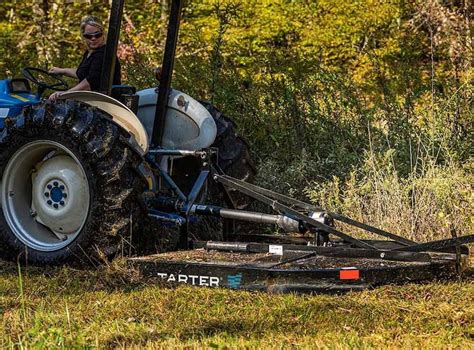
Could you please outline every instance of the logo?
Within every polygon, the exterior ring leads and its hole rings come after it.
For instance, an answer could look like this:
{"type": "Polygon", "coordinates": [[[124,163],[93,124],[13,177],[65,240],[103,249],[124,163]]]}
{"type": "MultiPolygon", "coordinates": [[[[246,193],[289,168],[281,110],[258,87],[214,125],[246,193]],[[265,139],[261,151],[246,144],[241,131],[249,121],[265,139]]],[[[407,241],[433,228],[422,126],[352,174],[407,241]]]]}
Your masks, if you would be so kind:
{"type": "Polygon", "coordinates": [[[241,282],[242,278],[242,274],[240,272],[239,274],[233,275],[228,275],[227,278],[227,282],[230,288],[237,289],[240,287],[241,282]]]}
{"type": "Polygon", "coordinates": [[[167,282],[172,283],[182,283],[200,286],[215,287],[219,287],[220,281],[219,277],[199,275],[176,274],[170,273],[157,273],[158,277],[167,282]]]}

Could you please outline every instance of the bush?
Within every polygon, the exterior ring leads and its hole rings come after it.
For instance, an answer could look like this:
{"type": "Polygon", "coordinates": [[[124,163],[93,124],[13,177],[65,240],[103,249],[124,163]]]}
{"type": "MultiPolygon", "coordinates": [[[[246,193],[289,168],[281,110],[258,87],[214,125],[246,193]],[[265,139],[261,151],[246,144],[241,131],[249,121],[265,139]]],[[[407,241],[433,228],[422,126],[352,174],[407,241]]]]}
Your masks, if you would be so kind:
{"type": "Polygon", "coordinates": [[[472,206],[474,177],[472,173],[472,163],[458,164],[452,161],[440,166],[430,155],[425,155],[412,170],[407,177],[400,177],[393,164],[393,151],[389,151],[382,158],[370,153],[365,154],[364,166],[351,172],[347,178],[334,177],[331,181],[313,184],[307,187],[306,192],[314,202],[330,210],[342,213],[356,219],[417,241],[425,241],[452,237],[453,232],[459,235],[472,233],[474,226],[474,211],[472,206]]]}

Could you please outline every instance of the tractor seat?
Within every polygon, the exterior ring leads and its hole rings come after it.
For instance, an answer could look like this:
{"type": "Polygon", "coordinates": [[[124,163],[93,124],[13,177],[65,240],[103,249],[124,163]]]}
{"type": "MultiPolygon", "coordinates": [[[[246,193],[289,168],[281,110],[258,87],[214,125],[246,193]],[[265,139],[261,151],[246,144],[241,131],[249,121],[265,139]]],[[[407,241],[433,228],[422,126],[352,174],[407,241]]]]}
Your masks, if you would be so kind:
{"type": "Polygon", "coordinates": [[[125,85],[113,85],[111,91],[111,97],[121,102],[125,105],[137,115],[139,97],[136,93],[136,88],[131,86],[125,85]]]}

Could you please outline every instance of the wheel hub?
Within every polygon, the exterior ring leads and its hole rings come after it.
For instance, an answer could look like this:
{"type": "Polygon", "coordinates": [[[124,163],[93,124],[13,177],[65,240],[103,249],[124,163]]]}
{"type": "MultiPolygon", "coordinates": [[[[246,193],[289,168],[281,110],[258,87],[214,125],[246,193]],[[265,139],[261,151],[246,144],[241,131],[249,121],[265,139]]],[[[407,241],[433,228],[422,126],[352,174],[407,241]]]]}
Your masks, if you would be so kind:
{"type": "Polygon", "coordinates": [[[55,251],[66,247],[79,236],[88,216],[90,203],[90,196],[89,185],[85,171],[76,155],[64,145],[51,140],[38,140],[21,146],[10,159],[4,170],[0,191],[2,208],[5,219],[14,235],[28,247],[41,251],[55,251]]]}
{"type": "Polygon", "coordinates": [[[48,227],[54,232],[60,234],[71,234],[77,231],[81,226],[87,214],[88,208],[88,186],[87,181],[80,166],[69,155],[58,155],[36,166],[37,171],[32,174],[32,182],[33,186],[32,193],[32,209],[36,214],[36,221],[48,227]]]}
{"type": "Polygon", "coordinates": [[[44,190],[44,201],[46,201],[47,205],[54,207],[55,209],[59,209],[60,206],[63,207],[67,205],[68,201],[68,195],[66,187],[64,183],[59,179],[55,179],[49,182],[44,190]]]}

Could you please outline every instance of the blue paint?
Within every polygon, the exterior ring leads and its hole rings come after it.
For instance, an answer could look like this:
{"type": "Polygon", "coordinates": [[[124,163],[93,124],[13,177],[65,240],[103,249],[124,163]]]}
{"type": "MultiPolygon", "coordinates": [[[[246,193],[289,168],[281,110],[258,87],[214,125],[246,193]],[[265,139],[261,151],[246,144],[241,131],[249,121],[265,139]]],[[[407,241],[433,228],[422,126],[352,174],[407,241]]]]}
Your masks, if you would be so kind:
{"type": "Polygon", "coordinates": [[[27,92],[23,92],[11,93],[9,85],[12,80],[0,80],[0,110],[8,109],[8,113],[0,113],[0,129],[4,128],[4,119],[7,117],[12,118],[21,115],[23,108],[27,106],[34,105],[40,103],[40,99],[37,98],[31,91],[27,92]]]}
{"type": "Polygon", "coordinates": [[[62,190],[58,187],[54,187],[51,191],[51,198],[54,202],[58,203],[59,202],[63,199],[63,194],[62,190]]]}
{"type": "Polygon", "coordinates": [[[234,289],[238,289],[240,286],[242,279],[242,275],[240,272],[239,274],[233,275],[228,275],[227,278],[227,282],[229,287],[234,289]]]}

